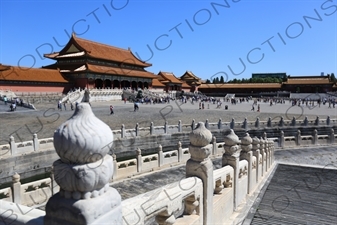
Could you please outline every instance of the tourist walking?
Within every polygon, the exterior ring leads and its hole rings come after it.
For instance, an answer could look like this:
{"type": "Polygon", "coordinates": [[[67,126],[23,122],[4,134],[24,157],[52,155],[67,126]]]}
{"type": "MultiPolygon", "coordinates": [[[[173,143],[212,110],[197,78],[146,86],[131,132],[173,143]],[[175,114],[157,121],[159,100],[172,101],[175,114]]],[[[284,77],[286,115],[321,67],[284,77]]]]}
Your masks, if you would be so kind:
{"type": "Polygon", "coordinates": [[[4,96],[4,102],[6,106],[7,104],[7,102],[8,100],[6,96],[4,96]]]}
{"type": "Polygon", "coordinates": [[[139,109],[139,103],[138,102],[134,102],[134,111],[138,111],[139,109]]]}
{"type": "Polygon", "coordinates": [[[62,105],[60,100],[58,103],[58,108],[61,112],[62,110],[62,105]]]}
{"type": "Polygon", "coordinates": [[[260,104],[258,104],[258,108],[257,112],[260,112],[260,104]]]}
{"type": "Polygon", "coordinates": [[[110,115],[113,114],[114,114],[113,106],[111,104],[110,106],[110,115]]]}
{"type": "Polygon", "coordinates": [[[65,102],[63,103],[64,109],[66,112],[66,103],[65,102]]]}

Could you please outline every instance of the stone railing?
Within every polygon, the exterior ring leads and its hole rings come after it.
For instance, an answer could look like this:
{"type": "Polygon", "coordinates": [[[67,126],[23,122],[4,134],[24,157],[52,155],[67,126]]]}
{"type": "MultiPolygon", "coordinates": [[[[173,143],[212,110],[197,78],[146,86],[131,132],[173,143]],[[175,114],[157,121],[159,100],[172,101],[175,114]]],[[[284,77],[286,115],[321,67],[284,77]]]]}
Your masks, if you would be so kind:
{"type": "MultiPolygon", "coordinates": [[[[86,103],[81,103],[76,108],[75,112],[76,116],[72,117],[56,130],[54,143],[55,149],[60,158],[53,163],[53,174],[55,174],[55,180],[60,187],[59,192],[53,195],[47,202],[45,214],[40,210],[20,214],[13,210],[11,215],[7,214],[14,206],[8,203],[0,204],[1,211],[0,218],[6,224],[15,217],[15,224],[25,224],[28,216],[33,224],[46,224],[50,225],[71,224],[75,221],[79,224],[128,224],[132,221],[138,224],[147,224],[155,221],[159,224],[224,224],[230,222],[229,217],[243,205],[247,196],[253,192],[269,175],[274,165],[274,148],[273,141],[266,139],[265,135],[261,138],[251,138],[248,133],[240,140],[231,128],[224,136],[222,163],[222,168],[213,171],[213,164],[211,160],[211,154],[215,152],[220,153],[215,147],[215,138],[201,121],[189,134],[189,158],[186,163],[186,178],[176,183],[170,184],[150,192],[122,201],[118,192],[107,183],[115,175],[114,171],[117,166],[116,159],[107,154],[109,150],[107,145],[112,145],[113,137],[108,126],[92,114],[91,107],[86,103]],[[92,133],[98,133],[94,137],[92,133]]],[[[147,161],[158,159],[158,166],[165,163],[165,155],[169,158],[166,163],[184,159],[184,151],[178,144],[178,150],[162,153],[159,147],[158,156],[154,155],[142,157],[138,148],[136,160],[128,164],[136,163],[137,173],[157,165],[156,163],[145,165],[147,161]]],[[[19,175],[14,175],[11,190],[14,201],[18,199],[27,200],[26,193],[22,193],[19,175]]],[[[26,184],[22,187],[26,191],[33,190],[37,196],[54,181],[49,179],[32,184],[26,184]]],[[[15,203],[18,208],[20,203],[15,203]]]]}
{"type": "Polygon", "coordinates": [[[90,89],[90,101],[94,102],[105,101],[122,100],[123,89],[111,89],[108,88],[104,89],[90,89]]]}
{"type": "Polygon", "coordinates": [[[53,175],[49,178],[47,178],[23,184],[21,184],[20,179],[20,175],[16,173],[13,176],[12,183],[11,187],[0,189],[0,200],[11,202],[25,206],[34,207],[38,207],[45,204],[51,196],[59,191],[59,187],[53,179],[53,175]]]}
{"type": "Polygon", "coordinates": [[[9,143],[4,145],[0,145],[0,158],[4,158],[10,156],[19,155],[28,153],[36,151],[47,150],[54,149],[53,140],[53,138],[50,138],[38,139],[36,134],[33,135],[33,140],[29,141],[21,142],[15,142],[15,140],[13,136],[12,135],[9,139],[9,143]]]}
{"type": "MultiPolygon", "coordinates": [[[[29,102],[25,101],[22,105],[20,104],[15,107],[19,108],[17,107],[22,107],[32,109],[36,110],[34,109],[36,109],[34,105],[29,102]]],[[[12,103],[16,103],[16,99],[7,97],[7,101],[8,109],[10,109],[10,104],[12,103]]],[[[3,101],[4,101],[4,97],[2,96],[0,96],[0,100],[3,101]]]]}
{"type": "MultiPolygon", "coordinates": [[[[283,126],[279,126],[281,122],[275,122],[274,127],[278,127],[282,129],[277,136],[268,137],[275,142],[275,148],[282,148],[294,146],[325,145],[335,144],[335,139],[337,138],[337,134],[334,133],[334,129],[325,126],[332,126],[337,124],[337,120],[328,118],[324,120],[317,117],[315,120],[304,120],[303,124],[298,123],[294,120],[290,121],[283,121],[283,126]],[[316,135],[315,131],[310,135],[301,136],[301,132],[298,130],[296,136],[285,136],[282,130],[286,130],[287,128],[296,129],[298,126],[314,128],[315,129],[321,126],[327,129],[327,134],[318,134],[316,129],[316,135]]],[[[172,134],[191,131],[192,127],[196,127],[194,119],[191,124],[183,124],[179,120],[177,125],[168,125],[167,121],[163,126],[156,126],[151,122],[149,127],[139,127],[138,122],[134,129],[125,129],[125,125],[122,125],[120,130],[112,130],[113,135],[115,140],[123,138],[144,137],[150,135],[172,134]]],[[[33,135],[33,140],[22,142],[15,142],[13,135],[9,139],[8,144],[0,145],[0,158],[42,150],[49,150],[54,148],[53,143],[53,138],[38,139],[36,134],[33,135]]],[[[204,126],[211,131],[222,130],[229,126],[238,129],[243,129],[244,125],[249,131],[248,124],[252,125],[258,122],[251,122],[235,123],[231,122],[233,126],[228,123],[224,123],[221,119],[216,123],[209,123],[207,119],[204,126]]],[[[269,124],[273,125],[272,123],[264,122],[259,122],[263,124],[269,124]]],[[[263,126],[255,127],[255,129],[263,128],[263,126]]]]}
{"type": "MultiPolygon", "coordinates": [[[[90,98],[90,102],[109,101],[115,100],[119,100],[123,99],[121,97],[123,93],[123,89],[116,89],[118,88],[113,89],[109,88],[99,89],[93,88],[95,89],[89,89],[90,98]]],[[[73,103],[77,102],[78,103],[82,102],[85,94],[85,90],[83,89],[78,89],[76,90],[68,93],[61,101],[62,103],[67,102],[73,103]]]]}
{"type": "MultiPolygon", "coordinates": [[[[191,140],[191,145],[189,149],[191,151],[191,158],[187,161],[186,168],[186,176],[189,177],[180,181],[123,201],[122,203],[123,213],[123,224],[146,224],[155,221],[159,224],[225,224],[235,219],[232,215],[245,201],[246,197],[254,192],[263,179],[269,176],[269,173],[274,164],[274,151],[273,142],[267,139],[261,138],[250,138],[248,134],[240,140],[231,129],[229,134],[225,137],[224,152],[222,159],[222,168],[213,171],[212,163],[208,166],[205,165],[209,162],[208,153],[213,147],[209,145],[197,147],[198,142],[191,140]],[[207,167],[208,170],[202,169],[207,167]]],[[[210,140],[211,134],[207,134],[210,136],[204,144],[210,140]]],[[[204,136],[200,135],[197,139],[198,140],[204,136]]]]}

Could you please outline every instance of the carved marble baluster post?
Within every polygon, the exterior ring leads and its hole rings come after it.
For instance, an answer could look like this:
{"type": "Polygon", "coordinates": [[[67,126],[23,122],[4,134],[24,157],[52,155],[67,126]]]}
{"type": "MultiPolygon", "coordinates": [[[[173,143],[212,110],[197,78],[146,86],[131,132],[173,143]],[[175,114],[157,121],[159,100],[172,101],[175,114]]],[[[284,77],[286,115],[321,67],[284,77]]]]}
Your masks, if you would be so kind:
{"type": "Polygon", "coordinates": [[[212,155],[216,156],[217,154],[218,156],[218,150],[216,141],[216,137],[214,135],[212,139],[213,148],[212,155]]]}
{"type": "Polygon", "coordinates": [[[329,137],[330,141],[330,144],[334,144],[335,143],[335,139],[334,130],[335,129],[331,128],[330,133],[330,139],[329,137]]]}
{"type": "Polygon", "coordinates": [[[182,132],[182,123],[180,119],[178,122],[178,132],[182,132]]]}
{"type": "Polygon", "coordinates": [[[186,177],[190,177],[194,176],[198,177],[202,180],[203,184],[203,225],[212,224],[213,218],[213,194],[214,190],[213,169],[213,164],[209,157],[212,151],[212,144],[210,144],[212,138],[212,134],[205,126],[203,122],[199,122],[196,128],[189,134],[190,142],[189,150],[192,157],[186,162],[186,177]]]}
{"type": "Polygon", "coordinates": [[[164,160],[164,156],[163,152],[162,147],[160,144],[158,147],[158,165],[159,167],[163,166],[164,160]]]}
{"type": "Polygon", "coordinates": [[[237,209],[238,205],[239,205],[238,198],[239,197],[238,192],[239,189],[238,184],[240,170],[239,168],[239,164],[241,148],[238,144],[242,143],[241,142],[238,137],[231,128],[229,134],[225,136],[224,141],[225,142],[224,147],[225,153],[223,154],[222,161],[222,165],[223,167],[227,165],[229,165],[233,167],[234,171],[234,182],[233,180],[234,186],[234,209],[237,209]]]}
{"type": "Polygon", "coordinates": [[[263,150],[264,154],[263,161],[264,172],[265,174],[268,170],[267,162],[268,160],[267,161],[268,157],[268,152],[267,141],[263,138],[261,138],[261,140],[263,143],[263,150]]]}
{"type": "Polygon", "coordinates": [[[136,155],[137,163],[137,171],[138,173],[142,172],[142,166],[143,162],[141,153],[141,149],[139,148],[138,147],[136,151],[137,157],[136,155]]]}
{"type": "Polygon", "coordinates": [[[178,162],[181,162],[182,160],[183,155],[182,146],[181,142],[179,141],[177,145],[178,149],[178,162]]]}
{"type": "Polygon", "coordinates": [[[253,159],[252,146],[252,139],[249,134],[250,133],[246,133],[244,137],[241,140],[241,144],[242,152],[241,150],[240,160],[247,160],[248,162],[248,186],[247,193],[249,194],[251,193],[253,189],[252,172],[252,167],[253,167],[252,163],[253,159]]]}
{"type": "Polygon", "coordinates": [[[38,151],[40,146],[39,143],[39,141],[37,137],[37,134],[33,134],[33,141],[34,151],[38,151]]]}
{"type": "Polygon", "coordinates": [[[296,144],[297,146],[301,145],[302,138],[301,135],[301,131],[299,130],[297,130],[296,136],[295,141],[296,139],[296,144]]]}
{"type": "Polygon", "coordinates": [[[11,155],[16,155],[17,153],[17,146],[15,142],[15,140],[13,136],[10,136],[10,138],[9,142],[11,151],[11,155]]]}
{"type": "Polygon", "coordinates": [[[21,188],[20,175],[17,173],[15,173],[12,177],[12,188],[11,186],[12,192],[13,202],[17,204],[21,204],[21,188]]]}
{"type": "Polygon", "coordinates": [[[316,128],[313,132],[313,138],[312,136],[313,142],[313,144],[316,145],[318,144],[318,137],[316,128]]]}
{"type": "Polygon", "coordinates": [[[265,166],[264,159],[265,161],[265,147],[263,138],[260,138],[260,151],[262,158],[261,157],[262,167],[261,175],[262,177],[264,176],[265,166]]]}
{"type": "Polygon", "coordinates": [[[73,116],[61,125],[54,133],[54,147],[60,159],[54,162],[53,165],[55,180],[60,186],[60,191],[49,199],[46,206],[46,215],[44,218],[44,224],[53,225],[71,225],[75,224],[79,225],[104,224],[123,224],[122,220],[121,197],[115,188],[109,187],[109,182],[113,175],[114,165],[113,158],[108,153],[111,148],[113,141],[113,136],[110,127],[96,117],[93,113],[88,103],[80,103],[77,106],[73,116]]]}
{"type": "Polygon", "coordinates": [[[279,143],[279,147],[284,148],[285,147],[285,143],[284,132],[282,131],[280,131],[279,143]]]}
{"type": "Polygon", "coordinates": [[[150,135],[153,135],[154,133],[154,124],[152,121],[150,124],[150,135]]]}
{"type": "Polygon", "coordinates": [[[256,158],[256,183],[258,183],[258,181],[261,176],[261,170],[259,169],[260,155],[260,140],[255,136],[252,140],[252,148],[253,156],[257,157],[256,158]]]}
{"type": "Polygon", "coordinates": [[[308,120],[307,116],[306,116],[303,122],[304,127],[305,126],[308,126],[308,120]]]}

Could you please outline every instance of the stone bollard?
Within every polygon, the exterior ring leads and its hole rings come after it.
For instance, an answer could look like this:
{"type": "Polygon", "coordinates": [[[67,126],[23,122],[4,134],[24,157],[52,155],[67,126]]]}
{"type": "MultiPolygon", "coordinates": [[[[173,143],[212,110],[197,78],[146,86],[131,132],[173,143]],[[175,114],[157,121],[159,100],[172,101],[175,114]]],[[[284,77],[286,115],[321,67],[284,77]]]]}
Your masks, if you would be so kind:
{"type": "Polygon", "coordinates": [[[135,136],[139,136],[139,125],[140,124],[136,123],[135,130],[135,136]]]}
{"type": "Polygon", "coordinates": [[[136,152],[137,156],[136,154],[137,164],[137,171],[138,173],[142,172],[142,164],[143,162],[141,153],[141,149],[139,148],[137,148],[136,152]]]}
{"type": "Polygon", "coordinates": [[[223,119],[219,118],[218,125],[218,129],[220,129],[221,131],[222,127],[222,120],[223,119]]]}
{"type": "Polygon", "coordinates": [[[259,117],[256,118],[255,127],[258,128],[260,127],[260,122],[259,117]]]}
{"type": "Polygon", "coordinates": [[[109,183],[114,173],[114,162],[112,157],[108,154],[113,143],[113,134],[110,127],[96,117],[88,103],[79,103],[76,107],[74,115],[59,127],[54,133],[54,146],[57,153],[60,158],[53,163],[53,169],[55,176],[55,180],[60,187],[60,191],[49,199],[46,206],[46,215],[44,218],[44,224],[53,225],[70,225],[75,223],[79,225],[98,224],[123,224],[122,216],[121,197],[115,188],[110,187],[109,183]]]}
{"type": "Polygon", "coordinates": [[[298,146],[302,145],[301,144],[301,139],[302,141],[301,135],[301,131],[299,130],[297,130],[296,137],[295,138],[297,147],[298,146]]]}
{"type": "Polygon", "coordinates": [[[217,154],[218,156],[218,150],[216,141],[216,137],[214,136],[213,135],[212,141],[213,147],[212,145],[213,152],[212,150],[212,155],[216,156],[217,154]]]}
{"type": "Polygon", "coordinates": [[[329,127],[330,123],[330,116],[328,116],[326,120],[326,125],[328,125],[329,127]]]}
{"type": "Polygon", "coordinates": [[[160,144],[158,147],[158,167],[159,167],[163,166],[164,162],[164,156],[163,152],[162,147],[160,144]]]}
{"type": "Polygon", "coordinates": [[[229,134],[224,137],[224,143],[225,141],[224,147],[225,153],[223,154],[222,161],[222,165],[223,167],[227,165],[229,165],[233,167],[234,171],[234,176],[233,180],[234,186],[234,210],[236,210],[239,204],[238,200],[239,198],[239,185],[238,187],[239,175],[240,171],[239,166],[241,147],[238,145],[241,143],[238,137],[234,132],[232,129],[231,129],[229,134]]]}
{"type": "Polygon", "coordinates": [[[306,116],[303,122],[304,127],[305,126],[308,126],[308,120],[307,116],[306,116]]]}
{"type": "MultiPolygon", "coordinates": [[[[259,178],[260,180],[261,174],[261,170],[259,168],[261,158],[260,157],[260,140],[255,136],[256,137],[252,138],[252,152],[254,157],[255,155],[256,159],[256,165],[255,163],[256,171],[256,183],[258,183],[259,178]]],[[[253,164],[252,169],[254,169],[254,165],[253,164]]],[[[262,166],[261,167],[262,169],[262,166]]]]}
{"type": "Polygon", "coordinates": [[[21,188],[20,175],[17,173],[15,173],[12,177],[12,184],[11,188],[13,200],[13,203],[20,204],[21,204],[21,188]]]}
{"type": "Polygon", "coordinates": [[[334,131],[333,127],[330,131],[330,138],[329,138],[330,140],[330,144],[334,144],[335,142],[335,138],[334,131]]]}
{"type": "Polygon", "coordinates": [[[294,116],[291,122],[291,126],[296,126],[296,118],[294,116]]]}
{"type": "Polygon", "coordinates": [[[154,124],[152,121],[150,124],[150,135],[154,135],[154,124]]]}
{"type": "Polygon", "coordinates": [[[124,138],[126,136],[125,131],[125,126],[123,123],[121,126],[121,138],[124,138]]]}
{"type": "Polygon", "coordinates": [[[318,144],[318,137],[316,128],[313,132],[313,137],[312,141],[313,139],[313,144],[316,145],[318,144]]]}
{"type": "Polygon", "coordinates": [[[246,130],[248,129],[248,125],[247,118],[245,118],[243,122],[242,128],[246,130]]]}
{"type": "Polygon", "coordinates": [[[267,123],[267,127],[272,127],[272,122],[270,117],[269,116],[267,123]]]}
{"type": "Polygon", "coordinates": [[[10,140],[9,141],[11,153],[12,156],[17,154],[17,146],[15,142],[15,140],[13,136],[10,136],[10,140]]]}
{"type": "Polygon", "coordinates": [[[230,129],[234,129],[235,125],[235,120],[233,117],[230,123],[230,129]]]}
{"type": "Polygon", "coordinates": [[[180,119],[178,122],[178,132],[182,132],[182,123],[180,119]]]}
{"type": "Polygon", "coordinates": [[[181,162],[182,160],[183,155],[182,146],[181,142],[179,141],[177,145],[178,151],[178,162],[181,162]]]}
{"type": "Polygon", "coordinates": [[[33,141],[34,151],[38,151],[39,149],[39,141],[37,137],[37,134],[33,134],[33,141]]]}
{"type": "Polygon", "coordinates": [[[318,126],[319,124],[319,117],[317,116],[315,120],[315,125],[318,126]]]}
{"type": "Polygon", "coordinates": [[[282,127],[284,126],[284,120],[282,116],[279,122],[279,126],[282,127]]]}
{"type": "Polygon", "coordinates": [[[284,148],[285,147],[285,143],[284,132],[282,131],[280,131],[279,143],[279,147],[284,148]]]}
{"type": "Polygon", "coordinates": [[[205,126],[208,130],[209,128],[209,120],[207,118],[205,122],[205,126]]]}
{"type": "Polygon", "coordinates": [[[189,150],[191,157],[186,164],[186,177],[191,177],[195,176],[201,179],[203,183],[203,224],[213,224],[213,194],[214,190],[213,169],[213,164],[209,156],[212,150],[212,145],[208,143],[212,140],[212,133],[206,128],[203,122],[199,122],[196,128],[191,132],[189,136],[190,142],[189,150]]]}
{"type": "Polygon", "coordinates": [[[248,162],[248,185],[247,192],[248,194],[252,193],[253,188],[253,184],[256,182],[252,180],[252,167],[253,167],[252,163],[253,159],[252,146],[252,139],[249,134],[250,133],[246,133],[244,137],[241,140],[241,144],[242,152],[241,150],[240,160],[247,160],[248,162]]]}

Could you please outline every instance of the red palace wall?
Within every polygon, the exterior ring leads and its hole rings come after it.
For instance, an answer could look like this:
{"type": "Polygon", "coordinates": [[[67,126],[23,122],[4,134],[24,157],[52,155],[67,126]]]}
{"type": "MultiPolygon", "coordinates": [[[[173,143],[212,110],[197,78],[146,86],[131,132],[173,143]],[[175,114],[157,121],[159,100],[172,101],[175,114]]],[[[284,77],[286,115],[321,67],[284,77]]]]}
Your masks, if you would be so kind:
{"type": "Polygon", "coordinates": [[[0,84],[0,89],[5,90],[10,90],[14,92],[42,92],[65,93],[69,91],[70,89],[70,85],[66,84],[63,86],[54,86],[38,85],[34,86],[24,85],[6,85],[0,84]]]}

